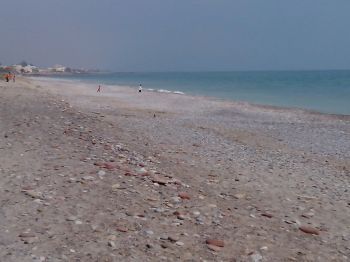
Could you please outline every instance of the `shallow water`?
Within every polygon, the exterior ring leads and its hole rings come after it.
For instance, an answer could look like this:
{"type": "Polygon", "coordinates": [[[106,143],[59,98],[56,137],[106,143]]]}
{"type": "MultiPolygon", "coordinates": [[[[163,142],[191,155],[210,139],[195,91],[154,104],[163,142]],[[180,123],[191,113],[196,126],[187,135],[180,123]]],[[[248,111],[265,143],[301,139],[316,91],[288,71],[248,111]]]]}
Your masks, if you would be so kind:
{"type": "Polygon", "coordinates": [[[245,101],[253,103],[287,107],[292,107],[308,109],[326,113],[345,114],[350,115],[350,70],[340,70],[338,71],[298,71],[222,72],[179,72],[147,73],[106,73],[87,75],[83,75],[63,76],[63,78],[72,79],[98,84],[121,85],[136,87],[141,83],[144,89],[151,89],[164,92],[169,91],[194,95],[208,96],[232,100],[245,101]]]}

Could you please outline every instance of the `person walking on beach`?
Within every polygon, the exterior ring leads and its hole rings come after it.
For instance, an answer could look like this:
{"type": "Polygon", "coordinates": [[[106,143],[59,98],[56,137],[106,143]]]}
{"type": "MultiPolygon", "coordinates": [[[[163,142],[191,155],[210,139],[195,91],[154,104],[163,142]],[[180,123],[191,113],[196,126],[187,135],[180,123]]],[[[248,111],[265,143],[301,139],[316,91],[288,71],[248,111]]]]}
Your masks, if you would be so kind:
{"type": "Polygon", "coordinates": [[[10,74],[10,73],[6,74],[5,73],[5,78],[6,82],[9,82],[10,74]]]}
{"type": "Polygon", "coordinates": [[[15,77],[16,77],[14,73],[13,75],[13,79],[12,77],[13,81],[14,83],[15,81],[15,77]]]}
{"type": "Polygon", "coordinates": [[[140,83],[138,91],[140,94],[142,91],[142,85],[140,83]]]}
{"type": "Polygon", "coordinates": [[[101,86],[99,84],[97,91],[98,92],[102,91],[101,90],[101,86]]]}

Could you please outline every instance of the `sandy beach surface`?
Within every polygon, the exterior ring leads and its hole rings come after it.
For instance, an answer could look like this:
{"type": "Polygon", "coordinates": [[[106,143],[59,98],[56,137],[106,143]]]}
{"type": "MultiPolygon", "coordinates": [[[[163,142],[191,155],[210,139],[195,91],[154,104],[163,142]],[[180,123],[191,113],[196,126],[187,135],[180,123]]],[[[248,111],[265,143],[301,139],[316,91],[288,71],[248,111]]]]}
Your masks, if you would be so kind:
{"type": "Polygon", "coordinates": [[[16,83],[0,82],[0,253],[1,261],[197,261],[350,261],[350,116],[327,115],[295,109],[287,109],[251,105],[247,103],[221,101],[209,98],[144,91],[140,94],[134,88],[102,86],[102,92],[96,93],[97,86],[75,82],[18,77],[16,83]]]}

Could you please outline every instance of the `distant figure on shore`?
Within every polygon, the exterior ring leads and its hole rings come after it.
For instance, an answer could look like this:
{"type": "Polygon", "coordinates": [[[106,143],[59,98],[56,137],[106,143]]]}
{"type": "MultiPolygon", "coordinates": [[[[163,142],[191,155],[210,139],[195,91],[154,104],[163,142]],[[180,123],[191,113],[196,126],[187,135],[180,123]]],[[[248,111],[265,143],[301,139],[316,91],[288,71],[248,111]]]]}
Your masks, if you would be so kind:
{"type": "Polygon", "coordinates": [[[142,91],[142,85],[140,83],[138,91],[140,94],[142,91]]]}
{"type": "Polygon", "coordinates": [[[5,75],[6,82],[9,82],[11,74],[10,71],[9,73],[5,75]]]}
{"type": "Polygon", "coordinates": [[[97,92],[101,92],[101,86],[99,84],[97,91],[97,92]]]}
{"type": "Polygon", "coordinates": [[[13,80],[13,82],[15,82],[15,79],[16,77],[14,73],[12,78],[13,80]]]}

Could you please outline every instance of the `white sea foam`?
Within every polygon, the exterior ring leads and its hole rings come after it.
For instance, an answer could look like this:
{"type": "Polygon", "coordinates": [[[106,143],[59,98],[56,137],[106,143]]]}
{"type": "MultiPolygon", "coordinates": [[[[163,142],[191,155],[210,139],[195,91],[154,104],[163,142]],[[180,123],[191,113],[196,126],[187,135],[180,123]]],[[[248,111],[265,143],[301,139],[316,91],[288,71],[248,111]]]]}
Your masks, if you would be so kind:
{"type": "Polygon", "coordinates": [[[171,93],[171,91],[163,89],[159,89],[158,91],[157,89],[157,92],[164,93],[171,93]]]}
{"type": "Polygon", "coordinates": [[[184,95],[186,93],[179,91],[175,91],[172,93],[177,94],[184,95]]]}

